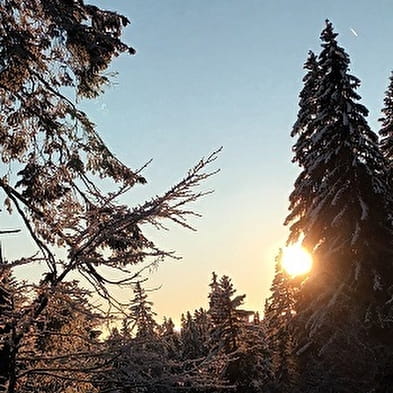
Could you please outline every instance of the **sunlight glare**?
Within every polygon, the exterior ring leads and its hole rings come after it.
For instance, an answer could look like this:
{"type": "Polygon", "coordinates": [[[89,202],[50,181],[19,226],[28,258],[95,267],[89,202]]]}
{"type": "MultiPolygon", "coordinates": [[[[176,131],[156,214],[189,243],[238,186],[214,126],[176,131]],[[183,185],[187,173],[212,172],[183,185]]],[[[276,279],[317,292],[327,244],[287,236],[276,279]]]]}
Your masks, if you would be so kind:
{"type": "Polygon", "coordinates": [[[310,254],[299,244],[295,244],[285,248],[283,251],[282,261],[282,265],[284,269],[289,275],[294,276],[302,275],[307,273],[311,270],[312,264],[312,258],[310,254]]]}

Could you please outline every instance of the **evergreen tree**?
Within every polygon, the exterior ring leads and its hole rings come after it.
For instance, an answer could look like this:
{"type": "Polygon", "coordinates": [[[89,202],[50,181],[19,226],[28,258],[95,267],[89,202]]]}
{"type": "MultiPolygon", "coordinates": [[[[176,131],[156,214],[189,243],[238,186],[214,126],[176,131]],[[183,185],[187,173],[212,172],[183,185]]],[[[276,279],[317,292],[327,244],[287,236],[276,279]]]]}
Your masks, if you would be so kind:
{"type": "Polygon", "coordinates": [[[299,95],[299,108],[298,117],[293,127],[291,134],[291,137],[298,136],[298,140],[293,149],[295,155],[293,161],[297,161],[301,166],[307,157],[313,132],[314,132],[313,123],[316,111],[315,95],[319,80],[319,69],[316,55],[310,50],[309,54],[304,66],[307,72],[303,79],[304,86],[299,95]]]}
{"type": "Polygon", "coordinates": [[[215,371],[215,360],[209,359],[205,356],[201,356],[200,349],[196,347],[196,342],[200,343],[191,313],[187,313],[187,317],[182,316],[182,329],[181,338],[174,328],[174,324],[170,318],[164,320],[164,324],[159,327],[154,318],[153,303],[149,301],[145,291],[138,282],[135,286],[135,296],[131,302],[130,311],[121,331],[114,330],[106,343],[109,352],[113,356],[108,358],[107,363],[111,365],[109,372],[99,375],[96,382],[103,392],[118,393],[168,393],[181,392],[185,390],[192,392],[213,391],[224,383],[218,377],[215,371]],[[185,334],[184,329],[192,334],[185,334]],[[183,349],[189,346],[188,350],[183,349]]]}
{"type": "Polygon", "coordinates": [[[200,358],[203,354],[202,352],[201,339],[195,322],[189,310],[186,315],[182,314],[181,319],[181,329],[180,336],[181,334],[182,360],[188,360],[200,358]]]}
{"type": "Polygon", "coordinates": [[[188,310],[185,315],[181,314],[181,326],[180,333],[182,352],[182,358],[185,360],[197,359],[208,356],[211,350],[209,337],[211,326],[210,317],[207,311],[202,308],[197,309],[199,310],[195,310],[193,316],[188,310]]]}
{"type": "Polygon", "coordinates": [[[134,287],[134,297],[131,301],[129,309],[129,313],[126,319],[127,323],[130,327],[131,332],[135,332],[135,338],[150,339],[158,337],[158,325],[155,319],[156,313],[152,309],[153,302],[149,301],[145,289],[141,286],[141,282],[137,282],[134,287]]]}
{"type": "Polygon", "coordinates": [[[239,339],[243,318],[249,314],[237,308],[244,302],[245,295],[234,296],[236,291],[233,286],[229,277],[225,275],[218,281],[215,273],[213,273],[212,280],[210,285],[211,289],[209,296],[209,314],[211,319],[212,325],[211,335],[213,343],[227,354],[236,351],[239,347],[239,339]]]}
{"type": "MultiPolygon", "coordinates": [[[[365,118],[369,111],[357,102],[360,98],[356,91],[361,81],[349,74],[349,58],[344,49],[338,46],[331,22],[327,21],[321,36],[323,48],[318,58],[318,75],[315,89],[310,99],[312,114],[307,117],[309,123],[301,128],[308,131],[306,142],[300,138],[294,147],[296,161],[301,165],[302,169],[290,198],[290,213],[286,222],[291,224],[290,242],[296,240],[300,234],[304,235],[303,244],[314,253],[314,268],[309,277],[298,293],[297,316],[299,338],[306,373],[317,375],[319,390],[324,391],[354,391],[353,381],[357,381],[357,392],[368,388],[376,370],[368,366],[372,344],[364,345],[367,336],[365,318],[374,329],[383,329],[383,311],[393,279],[392,262],[392,232],[388,219],[388,192],[385,162],[379,150],[377,137],[370,129],[365,118]],[[346,354],[338,359],[333,355],[340,349],[346,354]]],[[[388,330],[384,329],[383,334],[387,340],[388,330]]]]}
{"type": "Polygon", "coordinates": [[[175,325],[173,321],[170,317],[168,318],[164,317],[163,324],[159,328],[159,335],[163,342],[169,359],[175,360],[180,358],[181,344],[180,334],[175,329],[175,325]]]}
{"type": "Polygon", "coordinates": [[[87,291],[80,289],[78,281],[62,283],[50,299],[43,313],[39,315],[30,334],[21,343],[19,355],[24,361],[18,363],[19,374],[18,379],[18,393],[35,391],[45,393],[72,391],[83,393],[95,393],[99,391],[93,386],[93,375],[105,369],[102,344],[98,339],[101,333],[99,328],[104,319],[102,315],[95,311],[89,303],[91,294],[87,291]]]}
{"type": "Polygon", "coordinates": [[[211,342],[215,350],[229,356],[223,371],[223,378],[236,387],[236,392],[249,393],[259,393],[263,387],[267,393],[269,388],[269,382],[272,378],[271,371],[271,362],[262,325],[248,321],[253,312],[239,309],[246,295],[235,296],[236,291],[229,277],[225,275],[218,281],[215,273],[213,273],[209,298],[209,313],[211,320],[211,342]]]}
{"type": "Polygon", "coordinates": [[[274,392],[273,387],[273,372],[271,352],[268,346],[267,336],[267,332],[262,323],[256,319],[251,322],[244,321],[244,325],[241,333],[241,337],[240,341],[241,345],[235,354],[234,359],[229,362],[225,374],[231,383],[236,384],[236,392],[241,393],[269,393],[274,392]]]}
{"type": "Polygon", "coordinates": [[[195,309],[193,317],[198,335],[200,344],[200,352],[202,356],[207,356],[210,351],[209,342],[209,334],[211,327],[211,322],[210,317],[208,311],[202,308],[200,308],[196,310],[195,309]]]}
{"type": "Polygon", "coordinates": [[[202,308],[195,310],[193,315],[187,311],[186,315],[182,314],[181,319],[181,332],[180,330],[182,349],[182,358],[190,360],[208,356],[208,355],[211,350],[209,336],[211,327],[210,318],[208,312],[202,308]]]}
{"type": "Polygon", "coordinates": [[[385,93],[384,104],[384,108],[382,109],[383,117],[378,120],[382,122],[382,126],[379,132],[381,139],[380,144],[381,150],[388,163],[391,170],[393,159],[393,71],[389,79],[389,84],[387,89],[385,93]]]}
{"type": "Polygon", "coordinates": [[[169,367],[166,349],[163,341],[159,335],[159,327],[155,319],[156,313],[152,310],[153,302],[149,301],[146,291],[138,281],[133,287],[134,296],[130,303],[128,315],[124,319],[120,337],[114,333],[107,343],[110,350],[114,355],[111,372],[105,375],[101,375],[101,379],[96,383],[103,386],[103,390],[108,392],[137,393],[141,392],[158,393],[161,388],[163,393],[168,391],[164,389],[165,383],[171,386],[169,367]]]}
{"type": "Polygon", "coordinates": [[[0,391],[7,391],[9,384],[15,384],[15,378],[14,372],[15,366],[15,354],[11,345],[12,341],[12,335],[15,334],[15,311],[15,300],[17,289],[16,284],[11,274],[11,270],[3,264],[2,258],[1,257],[0,276],[0,391]]]}
{"type": "Polygon", "coordinates": [[[265,304],[264,318],[263,322],[266,330],[267,341],[272,361],[272,367],[274,375],[274,382],[275,390],[282,393],[293,392],[296,384],[297,370],[296,356],[294,352],[295,346],[291,325],[294,316],[295,298],[295,283],[283,269],[281,264],[282,258],[282,252],[281,250],[276,258],[275,273],[271,289],[272,294],[265,304]]]}

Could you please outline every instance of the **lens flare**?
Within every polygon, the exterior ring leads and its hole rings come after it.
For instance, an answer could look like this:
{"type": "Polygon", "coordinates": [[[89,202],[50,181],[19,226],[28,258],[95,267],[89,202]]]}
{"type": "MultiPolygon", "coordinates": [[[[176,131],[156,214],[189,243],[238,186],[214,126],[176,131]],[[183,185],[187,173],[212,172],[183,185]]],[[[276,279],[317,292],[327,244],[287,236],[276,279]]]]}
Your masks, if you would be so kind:
{"type": "Polygon", "coordinates": [[[312,258],[310,254],[299,244],[295,244],[285,248],[283,251],[282,261],[282,265],[284,269],[289,275],[294,276],[302,275],[307,273],[311,270],[312,264],[312,258]]]}

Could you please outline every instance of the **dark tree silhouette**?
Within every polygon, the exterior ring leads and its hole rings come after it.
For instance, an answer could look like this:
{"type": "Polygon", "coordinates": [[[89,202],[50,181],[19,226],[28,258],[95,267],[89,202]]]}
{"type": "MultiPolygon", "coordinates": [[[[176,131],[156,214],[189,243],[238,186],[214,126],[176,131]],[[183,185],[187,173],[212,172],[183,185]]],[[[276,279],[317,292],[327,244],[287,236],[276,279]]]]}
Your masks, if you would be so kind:
{"type": "Polygon", "coordinates": [[[382,126],[379,132],[381,139],[380,144],[382,153],[387,160],[389,164],[390,170],[392,166],[393,154],[393,72],[389,79],[389,84],[387,89],[385,93],[384,103],[384,107],[382,110],[383,116],[379,119],[382,124],[382,126]]]}
{"type": "Polygon", "coordinates": [[[290,212],[286,224],[292,223],[289,241],[294,241],[303,233],[303,243],[314,255],[314,269],[298,293],[297,314],[299,349],[300,359],[304,360],[303,367],[306,389],[313,384],[315,391],[366,392],[377,376],[377,363],[369,361],[379,353],[377,349],[383,341],[384,351],[391,353],[392,348],[386,311],[393,282],[392,257],[392,230],[389,220],[390,197],[385,161],[378,147],[378,139],[366,122],[367,109],[358,102],[360,98],[356,91],[361,82],[349,73],[349,55],[339,46],[331,23],[327,21],[321,36],[322,50],[318,58],[318,68],[314,75],[309,101],[312,105],[307,109],[312,112],[304,114],[304,106],[300,110],[300,123],[306,120],[305,124],[295,124],[293,134],[300,136],[294,147],[295,159],[302,168],[290,198],[290,212]],[[343,354],[337,359],[337,351],[343,354]]]}

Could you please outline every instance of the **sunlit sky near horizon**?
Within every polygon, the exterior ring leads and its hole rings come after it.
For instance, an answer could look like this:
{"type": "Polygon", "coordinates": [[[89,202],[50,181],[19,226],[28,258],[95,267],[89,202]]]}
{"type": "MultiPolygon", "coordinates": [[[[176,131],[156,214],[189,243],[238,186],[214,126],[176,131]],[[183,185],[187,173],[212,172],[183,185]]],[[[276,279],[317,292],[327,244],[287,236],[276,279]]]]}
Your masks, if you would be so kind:
{"type": "MultiPolygon", "coordinates": [[[[213,271],[231,276],[239,294],[247,294],[245,308],[261,311],[273,277],[275,253],[284,245],[288,231],[282,224],[287,214],[288,197],[297,174],[297,168],[292,162],[290,130],[296,118],[299,91],[302,87],[303,65],[309,49],[320,52],[319,34],[327,17],[332,21],[339,35],[338,40],[351,57],[351,72],[362,80],[360,96],[370,111],[369,124],[376,130],[388,78],[393,67],[393,2],[389,0],[366,1],[272,0],[137,0],[90,1],[95,4],[115,10],[129,17],[132,22],[125,32],[124,39],[138,51],[135,56],[122,56],[114,62],[111,71],[119,72],[113,84],[100,99],[85,105],[103,138],[120,159],[133,168],[139,168],[152,157],[152,162],[144,172],[149,184],[137,187],[128,200],[134,203],[166,190],[184,175],[186,171],[202,157],[223,146],[223,150],[212,169],[221,168],[220,172],[203,185],[201,189],[215,189],[214,193],[195,203],[192,207],[203,216],[190,222],[198,230],[194,232],[169,225],[169,232],[148,231],[160,246],[168,250],[176,250],[182,261],[167,261],[149,276],[147,287],[162,287],[152,295],[158,317],[171,316],[178,321],[181,313],[207,304],[208,285],[213,271]]],[[[12,259],[20,250],[14,237],[4,241],[6,256],[12,259]]]]}

